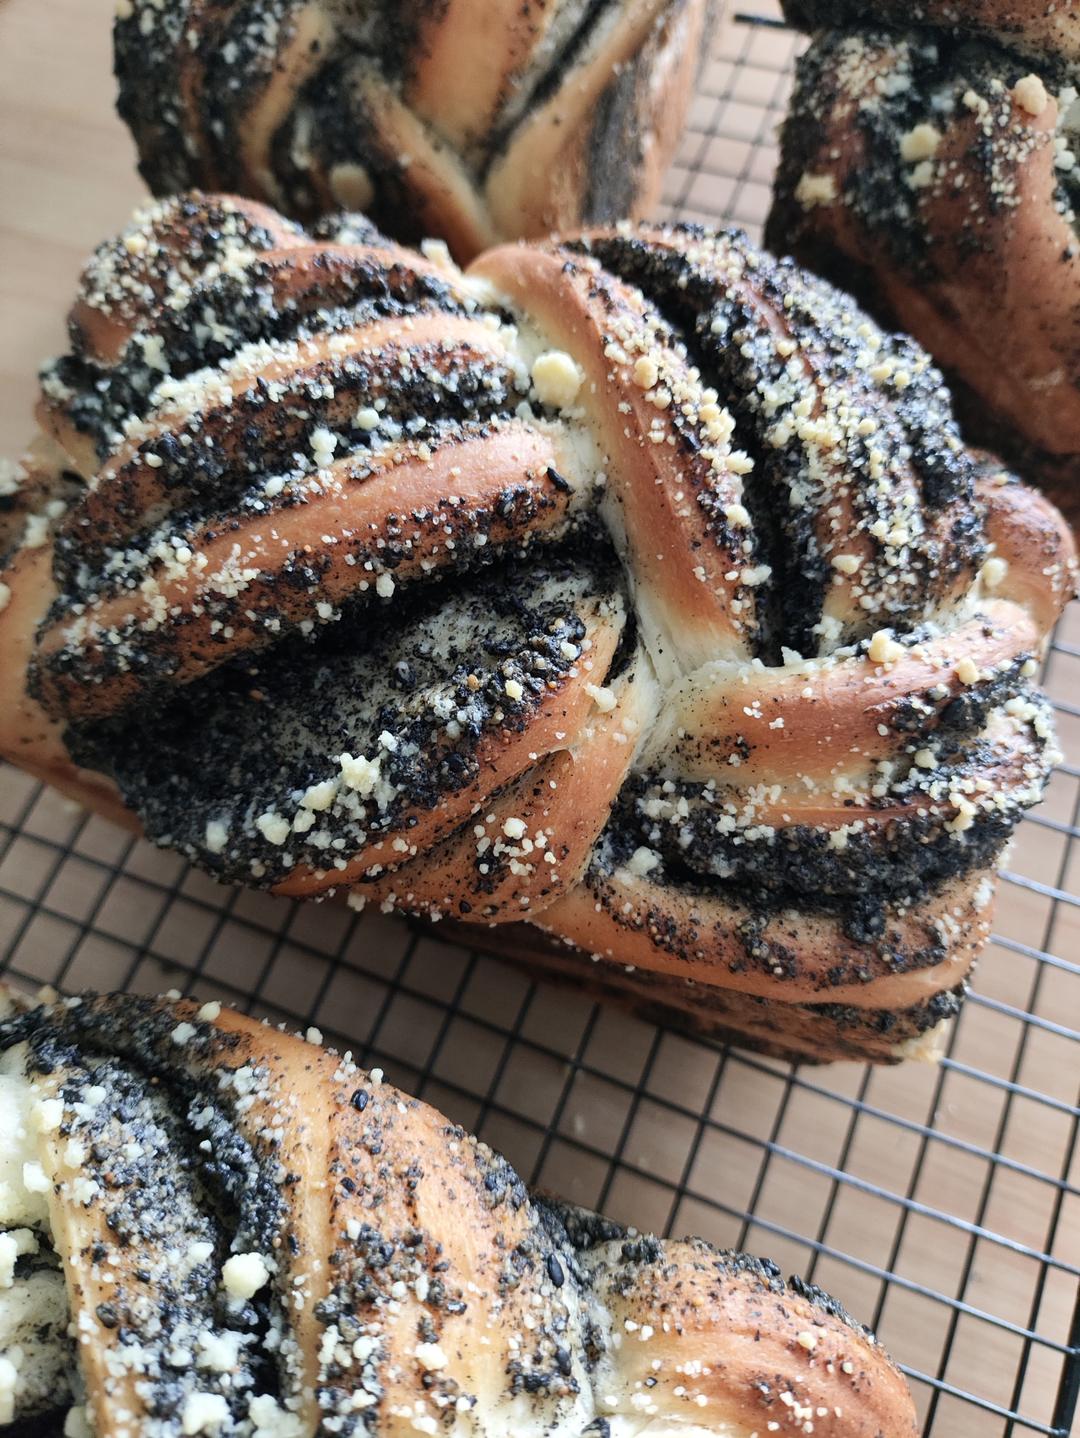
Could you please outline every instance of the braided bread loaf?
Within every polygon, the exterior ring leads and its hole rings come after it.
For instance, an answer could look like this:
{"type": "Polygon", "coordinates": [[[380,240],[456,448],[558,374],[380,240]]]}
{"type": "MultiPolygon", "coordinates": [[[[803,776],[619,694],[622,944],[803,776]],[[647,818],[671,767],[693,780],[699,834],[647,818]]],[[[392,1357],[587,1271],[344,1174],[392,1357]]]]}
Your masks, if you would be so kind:
{"type": "Polygon", "coordinates": [[[865,23],[843,6],[799,2],[789,13],[816,26],[830,26],[835,12],[842,27],[820,29],[800,60],[767,235],[771,247],[853,287],[883,320],[909,329],[958,382],[962,429],[976,442],[993,447],[1025,474],[1042,482],[1080,526],[1080,245],[1077,240],[1080,182],[1076,145],[1080,122],[1080,6],[1065,4],[923,6],[901,17],[900,7],[877,7],[872,23],[865,23]],[[926,21],[927,29],[911,29],[911,19],[926,21]]]}
{"type": "Polygon", "coordinates": [[[663,174],[681,130],[713,0],[371,0],[364,4],[327,0],[120,0],[114,32],[120,110],[136,138],[142,174],[155,194],[169,195],[194,185],[261,198],[304,220],[341,208],[364,209],[391,235],[413,242],[428,234],[441,235],[462,261],[498,240],[647,212],[656,204],[663,174]]]}
{"type": "Polygon", "coordinates": [[[249,202],[188,197],[154,207],[91,261],[71,321],[72,351],[43,374],[44,446],[26,490],[34,512],[4,575],[0,665],[29,685],[0,718],[0,751],[96,803],[106,774],[149,836],[223,879],[301,896],[352,887],[355,901],[489,926],[525,919],[604,962],[599,979],[788,1053],[889,1059],[953,1011],[988,925],[995,861],[1024,808],[1038,800],[1053,753],[1048,708],[1032,686],[1042,644],[1073,584],[1071,540],[1050,505],[959,444],[939,377],[913,342],[881,334],[846,298],[729,234],[629,228],[558,245],[496,249],[467,272],[392,246],[356,219],[328,221],[312,236],[249,202]]]}
{"type": "Polygon", "coordinates": [[[695,1241],[663,1242],[528,1192],[507,1162],[434,1111],[331,1052],[248,1019],[219,1005],[111,995],[59,1001],[0,1021],[0,1166],[5,1176],[0,1262],[9,1266],[0,1313],[0,1426],[23,1420],[38,1433],[65,1433],[110,1438],[297,1438],[442,1434],[449,1438],[629,1438],[633,1435],[731,1438],[825,1430],[835,1438],[907,1438],[917,1432],[907,1386],[873,1338],[820,1290],[794,1279],[785,1285],[774,1265],[695,1241]]]}

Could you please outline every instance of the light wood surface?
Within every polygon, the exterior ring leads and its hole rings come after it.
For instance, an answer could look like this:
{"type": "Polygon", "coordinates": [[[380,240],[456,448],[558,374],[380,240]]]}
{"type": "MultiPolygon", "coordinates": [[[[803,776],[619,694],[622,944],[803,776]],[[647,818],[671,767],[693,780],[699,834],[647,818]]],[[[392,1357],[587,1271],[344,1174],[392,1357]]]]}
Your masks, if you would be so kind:
{"type": "Polygon", "coordinates": [[[28,440],[36,389],[35,374],[41,361],[64,346],[63,322],[79,270],[95,244],[122,224],[145,191],[135,169],[134,150],[125,128],[114,113],[110,47],[112,0],[0,0],[0,454],[11,456],[28,440]]]}

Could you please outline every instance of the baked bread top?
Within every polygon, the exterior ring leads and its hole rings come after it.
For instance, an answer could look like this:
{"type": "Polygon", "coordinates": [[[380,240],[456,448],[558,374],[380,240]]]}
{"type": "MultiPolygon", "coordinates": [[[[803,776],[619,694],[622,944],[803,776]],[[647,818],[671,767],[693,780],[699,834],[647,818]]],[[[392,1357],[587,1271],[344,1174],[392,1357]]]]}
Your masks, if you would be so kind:
{"type": "Polygon", "coordinates": [[[907,1008],[961,985],[987,928],[993,860],[1025,807],[1038,799],[1053,752],[1047,708],[1033,687],[1040,647],[1072,585],[1072,543],[1052,507],[959,442],[939,376],[912,341],[882,333],[846,297],[727,233],[631,228],[491,252],[462,275],[437,245],[421,255],[395,247],[358,219],[333,219],[311,234],[250,202],[192,196],[152,207],[90,263],[71,319],[72,352],[45,371],[41,416],[52,452],[32,461],[0,635],[9,671],[27,674],[28,690],[4,718],[3,751],[55,781],[109,774],[149,835],[223,878],[301,895],[348,887],[387,906],[487,923],[531,918],[590,950],[771,999],[907,1008]]]}
{"type": "Polygon", "coordinates": [[[111,1438],[360,1438],[509,1438],[626,1438],[643,1430],[689,1438],[748,1438],[755,1432],[802,1434],[809,1423],[839,1438],[908,1438],[917,1431],[907,1385],[872,1337],[823,1292],[796,1279],[785,1283],[774,1265],[698,1241],[664,1242],[528,1191],[506,1160],[434,1110],[322,1046],[317,1030],[295,1038],[214,1003],[89,994],[6,1016],[0,1024],[0,1159],[5,1175],[2,1255],[12,1267],[0,1297],[0,1405],[35,1430],[111,1438]]]}

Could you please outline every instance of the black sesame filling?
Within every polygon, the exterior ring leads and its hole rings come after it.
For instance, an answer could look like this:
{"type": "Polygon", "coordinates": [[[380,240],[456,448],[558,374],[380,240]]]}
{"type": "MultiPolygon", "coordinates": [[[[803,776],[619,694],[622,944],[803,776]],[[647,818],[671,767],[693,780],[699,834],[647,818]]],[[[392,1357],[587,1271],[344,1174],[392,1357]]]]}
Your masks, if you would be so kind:
{"type": "Polygon", "coordinates": [[[280,643],[267,655],[238,659],[176,692],[157,709],[68,731],[68,745],[79,762],[112,774],[154,841],[180,850],[222,879],[273,884],[297,864],[331,872],[373,839],[430,810],[477,779],[484,738],[522,730],[549,687],[567,673],[586,632],[583,615],[622,589],[615,556],[593,536],[448,580],[404,590],[373,613],[370,604],[357,600],[338,621],[280,643]],[[310,828],[292,833],[284,843],[270,843],[256,825],[261,815],[280,814],[292,822],[309,787],[334,778],[341,753],[378,760],[377,794],[354,804],[348,789],[310,828]],[[217,853],[212,846],[219,821],[229,832],[217,853]]]}

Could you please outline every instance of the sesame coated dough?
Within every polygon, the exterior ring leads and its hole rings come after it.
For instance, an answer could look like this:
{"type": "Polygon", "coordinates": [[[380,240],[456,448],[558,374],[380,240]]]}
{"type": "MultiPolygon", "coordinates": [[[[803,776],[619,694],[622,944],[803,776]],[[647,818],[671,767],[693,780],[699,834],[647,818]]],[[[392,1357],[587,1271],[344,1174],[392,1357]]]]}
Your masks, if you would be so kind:
{"type": "Polygon", "coordinates": [[[1049,710],[1034,684],[1043,643],[1074,583],[1072,542],[1052,506],[959,440],[941,378],[912,340],[883,333],[845,296],[726,232],[632,226],[488,252],[462,273],[436,248],[421,256],[387,241],[359,216],[336,217],[309,233],[252,202],[195,194],[152,205],[90,261],[71,320],[72,349],[42,372],[41,434],[17,473],[10,507],[0,657],[20,691],[0,720],[0,749],[30,770],[128,821],[219,879],[304,897],[347,891],[351,903],[502,930],[512,946],[557,945],[555,967],[570,972],[583,954],[591,982],[685,1015],[697,1026],[802,1056],[898,1059],[954,1012],[991,920],[995,866],[1023,811],[1039,800],[1055,752],[1049,710]]]}
{"type": "Polygon", "coordinates": [[[231,191],[269,202],[305,221],[342,207],[368,212],[388,233],[409,241],[439,234],[462,262],[498,240],[642,214],[655,208],[664,171],[679,138],[714,0],[368,0],[361,4],[326,0],[121,0],[113,30],[119,111],[136,138],[142,174],[155,194],[169,195],[193,186],[231,191]]]}
{"type": "Polygon", "coordinates": [[[39,1434],[117,1438],[413,1438],[645,1438],[753,1438],[768,1433],[846,1438],[911,1438],[918,1431],[907,1385],[872,1336],[822,1291],[797,1279],[784,1282],[774,1264],[695,1240],[663,1241],[528,1191],[506,1160],[432,1109],[323,1046],[318,1030],[296,1038],[213,1003],[89,994],[31,1008],[12,998],[0,1023],[0,1164],[9,1208],[0,1214],[0,1406],[0,1424],[39,1434]],[[13,1342],[4,1321],[17,1312],[40,1319],[36,1346],[13,1342]]]}

